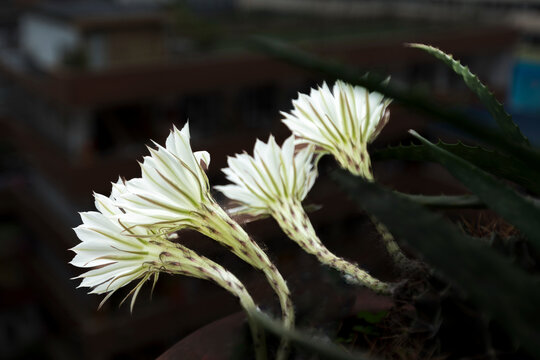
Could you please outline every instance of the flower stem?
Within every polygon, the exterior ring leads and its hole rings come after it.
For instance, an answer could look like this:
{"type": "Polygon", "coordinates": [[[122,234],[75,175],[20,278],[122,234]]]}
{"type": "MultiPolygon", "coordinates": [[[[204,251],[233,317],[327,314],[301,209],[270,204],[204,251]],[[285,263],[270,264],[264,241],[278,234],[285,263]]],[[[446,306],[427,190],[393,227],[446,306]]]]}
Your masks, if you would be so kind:
{"type": "MultiPolygon", "coordinates": [[[[376,227],[377,230],[381,236],[388,253],[398,267],[407,272],[411,272],[419,268],[418,264],[414,261],[406,257],[390,232],[385,225],[380,222],[374,216],[370,215],[370,218],[376,227]]],[[[365,175],[366,180],[374,183],[374,177],[370,167],[370,171],[365,175]]]]}
{"type": "MultiPolygon", "coordinates": [[[[279,298],[281,309],[283,326],[287,329],[294,329],[295,318],[294,309],[291,299],[290,293],[285,281],[277,269],[272,263],[262,270],[279,298]]],[[[278,360],[283,360],[287,359],[290,351],[290,345],[288,340],[282,337],[278,350],[276,358],[278,360]]]]}
{"type": "MultiPolygon", "coordinates": [[[[234,221],[229,216],[219,205],[212,201],[210,205],[206,205],[206,213],[205,217],[207,228],[200,229],[201,232],[219,242],[236,255],[254,267],[262,271],[279,299],[282,315],[282,320],[286,329],[293,329],[295,320],[294,309],[291,299],[290,292],[286,283],[282,276],[269,259],[265,253],[254,240],[250,238],[243,228],[234,221]]],[[[276,359],[283,360],[288,357],[289,349],[289,343],[287,339],[282,338],[276,359]]]]}
{"type": "Polygon", "coordinates": [[[238,297],[241,305],[246,311],[253,341],[253,345],[257,360],[265,360],[267,357],[266,344],[266,340],[263,329],[260,326],[252,317],[252,313],[258,310],[253,300],[243,285],[230,273],[228,273],[228,280],[221,276],[215,277],[214,281],[234,295],[238,297]]]}
{"type": "Polygon", "coordinates": [[[375,225],[377,230],[381,236],[388,253],[399,268],[407,272],[411,272],[419,268],[416,262],[406,257],[396,242],[393,236],[390,232],[385,225],[380,222],[373,216],[369,216],[371,220],[375,225]]]}
{"type": "Polygon", "coordinates": [[[360,285],[365,286],[378,293],[385,294],[391,293],[391,285],[381,281],[373,277],[368,273],[352,263],[331,253],[322,243],[315,231],[300,202],[296,200],[292,200],[278,204],[272,208],[272,215],[286,234],[307,252],[316,256],[318,260],[322,263],[338,270],[347,276],[350,281],[360,285]]]}
{"type": "Polygon", "coordinates": [[[264,331],[257,322],[253,319],[252,314],[258,310],[252,298],[242,283],[230,272],[218,264],[204,257],[200,256],[186,248],[173,247],[169,246],[164,249],[168,255],[167,260],[163,262],[163,265],[168,272],[178,274],[189,275],[195,277],[212,281],[226,290],[239,299],[241,305],[246,311],[254,346],[255,356],[257,360],[267,360],[266,341],[264,331]],[[193,260],[193,265],[188,266],[174,261],[175,257],[179,259],[185,258],[187,251],[193,260]]]}

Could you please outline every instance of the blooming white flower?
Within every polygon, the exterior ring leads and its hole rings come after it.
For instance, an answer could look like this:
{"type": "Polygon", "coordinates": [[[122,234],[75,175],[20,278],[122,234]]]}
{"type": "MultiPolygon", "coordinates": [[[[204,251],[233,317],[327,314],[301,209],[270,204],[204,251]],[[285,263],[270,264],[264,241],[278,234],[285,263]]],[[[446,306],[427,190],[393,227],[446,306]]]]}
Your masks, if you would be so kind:
{"type": "Polygon", "coordinates": [[[233,221],[214,200],[210,193],[210,187],[204,168],[210,163],[210,155],[205,151],[193,152],[190,145],[189,124],[185,124],[181,131],[174,127],[166,141],[166,148],[155,143],[157,149],[149,148],[150,156],[145,156],[141,165],[142,177],[129,180],[120,186],[115,184],[117,194],[114,198],[115,205],[124,210],[115,216],[124,224],[148,228],[157,233],[167,235],[183,228],[192,228],[222,243],[244,260],[258,268],[266,267],[269,261],[266,256],[249,237],[238,224],[233,221]]]}
{"type": "Polygon", "coordinates": [[[125,184],[125,190],[116,199],[116,206],[126,210],[117,217],[124,223],[130,225],[152,225],[162,233],[171,233],[183,227],[191,226],[200,220],[197,214],[203,204],[207,202],[207,195],[209,191],[209,183],[203,167],[207,167],[210,161],[210,155],[205,151],[193,152],[190,145],[189,125],[187,124],[179,131],[175,126],[166,141],[166,148],[155,143],[157,149],[149,148],[151,155],[145,156],[141,165],[142,177],[129,180],[125,184]]]}
{"type": "MultiPolygon", "coordinates": [[[[219,242],[240,258],[256,268],[264,272],[270,284],[278,295],[282,309],[283,321],[287,327],[292,328],[294,323],[294,311],[286,282],[261,248],[249,236],[217,203],[210,193],[210,187],[205,171],[210,161],[210,156],[206,151],[193,152],[190,143],[189,125],[187,123],[181,130],[173,129],[167,139],[165,148],[154,142],[157,149],[149,148],[150,155],[145,157],[141,165],[142,177],[129,180],[117,190],[117,195],[114,199],[114,204],[123,211],[113,216],[129,227],[144,227],[155,233],[166,236],[184,228],[191,228],[219,242]]],[[[286,347],[287,339],[282,339],[282,346],[286,347]]],[[[281,351],[283,357],[286,351],[281,351]]]]}
{"type": "Polygon", "coordinates": [[[253,216],[270,213],[272,208],[289,199],[302,201],[314,184],[317,174],[317,170],[313,163],[313,146],[306,146],[295,154],[294,135],[287,138],[280,149],[272,135],[266,143],[257,139],[254,149],[254,157],[244,153],[228,158],[229,167],[222,170],[233,184],[215,187],[229,198],[241,203],[240,207],[236,208],[232,212],[247,213],[253,216]]]}
{"type": "Polygon", "coordinates": [[[269,214],[275,219],[286,234],[307,252],[316,256],[320,262],[338,269],[354,282],[367,286],[376,291],[384,293],[390,290],[389,285],[374,278],[357,266],[331,253],[322,243],[318,237],[301,203],[313,185],[317,176],[316,167],[313,160],[313,146],[309,145],[294,153],[294,136],[290,136],[280,149],[271,135],[267,143],[257,140],[254,149],[254,155],[240,154],[228,158],[229,167],[222,170],[233,184],[215,187],[229,198],[240,203],[240,207],[231,210],[231,212],[240,212],[254,215],[269,214]]]}
{"type": "MultiPolygon", "coordinates": [[[[338,80],[331,90],[326,83],[316,89],[311,89],[310,95],[299,94],[298,99],[293,101],[293,110],[289,113],[281,112],[284,117],[283,122],[297,138],[297,144],[316,144],[316,150],[322,154],[329,153],[333,155],[341,167],[356,175],[361,176],[370,181],[373,180],[370,157],[367,150],[367,145],[374,140],[388,121],[390,113],[388,109],[391,100],[376,92],[370,92],[361,86],[354,86],[338,80]]],[[[399,266],[407,269],[414,268],[395,242],[393,237],[383,224],[372,218],[376,225],[390,254],[399,266]]]]}
{"type": "Polygon", "coordinates": [[[74,229],[81,242],[72,249],[76,254],[71,263],[78,267],[91,269],[75,278],[83,278],[79,287],[93,288],[89,293],[107,294],[101,302],[100,307],[119,289],[133,281],[140,280],[122,302],[132,295],[130,308],[131,312],[138,294],[144,283],[153,276],[154,286],[161,272],[184,275],[212,281],[239,298],[241,306],[247,311],[257,359],[262,360],[266,359],[266,353],[264,335],[261,328],[252,318],[252,314],[258,310],[253,300],[242,283],[231,273],[221,266],[178,243],[174,243],[165,237],[146,228],[138,226],[127,228],[116,217],[124,211],[114,205],[114,200],[127,191],[123,181],[119,179],[114,185],[110,198],[98,194],[94,194],[97,211],[81,213],[83,224],[74,229]]]}
{"type": "Polygon", "coordinates": [[[301,94],[293,102],[294,109],[289,113],[282,112],[284,124],[288,127],[297,138],[297,143],[312,144],[317,145],[317,151],[332,154],[341,166],[353,173],[371,179],[370,159],[367,150],[367,145],[374,140],[387,122],[389,117],[389,112],[387,108],[391,100],[385,98],[380,94],[375,92],[369,93],[367,89],[358,86],[354,86],[338,80],[334,85],[332,91],[325,83],[317,89],[311,89],[310,95],[301,94]]]}
{"type": "Polygon", "coordinates": [[[92,268],[76,278],[83,278],[80,287],[92,287],[91,293],[101,294],[108,293],[102,302],[100,306],[117,290],[135,280],[142,279],[134,289],[132,305],[142,284],[153,275],[157,281],[158,272],[152,264],[159,260],[160,249],[149,244],[147,239],[127,233],[120,222],[111,220],[110,216],[118,213],[119,209],[112,205],[110,199],[95,193],[96,207],[100,210],[80,213],[83,224],[74,229],[81,242],[72,249],[76,254],[71,264],[84,268],[92,268]]]}
{"type": "Polygon", "coordinates": [[[83,278],[80,287],[93,288],[89,293],[101,294],[108,293],[101,303],[100,307],[114,292],[133,281],[140,280],[128,295],[133,295],[131,305],[132,309],[138,293],[143,284],[153,276],[155,284],[160,272],[178,273],[200,278],[207,278],[210,271],[215,268],[215,264],[179,244],[175,244],[164,237],[154,233],[142,227],[136,227],[128,228],[115,218],[123,211],[112,203],[116,196],[125,191],[123,181],[119,180],[115,185],[109,198],[99,194],[94,194],[97,211],[84,212],[80,213],[83,223],[74,229],[81,242],[71,249],[77,254],[70,263],[78,267],[91,269],[75,278],[83,278]]]}

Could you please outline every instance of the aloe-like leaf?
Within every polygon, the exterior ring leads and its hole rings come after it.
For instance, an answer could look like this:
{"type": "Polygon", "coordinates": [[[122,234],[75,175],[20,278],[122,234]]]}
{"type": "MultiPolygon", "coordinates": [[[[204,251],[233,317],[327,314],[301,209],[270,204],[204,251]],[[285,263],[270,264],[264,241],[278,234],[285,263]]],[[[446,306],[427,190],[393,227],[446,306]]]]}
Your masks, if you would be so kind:
{"type": "Polygon", "coordinates": [[[497,321],[508,334],[534,356],[540,359],[540,313],[537,308],[540,303],[540,288],[537,279],[511,263],[509,259],[488,246],[484,243],[465,234],[439,214],[433,213],[421,205],[417,204],[374,183],[370,183],[340,170],[331,175],[360,207],[373,215],[388,227],[391,233],[398,239],[405,242],[448,281],[459,288],[487,315],[497,321]]]}
{"type": "Polygon", "coordinates": [[[538,252],[540,249],[540,208],[532,201],[522,196],[509,186],[503,183],[488,173],[482,170],[473,164],[430,142],[411,129],[410,133],[421,141],[430,151],[434,160],[444,166],[459,180],[474,193],[490,208],[498,213],[509,222],[516,226],[528,239],[538,252]]]}
{"type": "MultiPolygon", "coordinates": [[[[488,150],[478,146],[471,146],[458,142],[454,144],[446,143],[439,141],[436,145],[441,148],[458,156],[474,164],[480,168],[495,175],[512,181],[540,195],[540,174],[524,162],[519,160],[494,151],[488,150]]],[[[434,161],[433,154],[426,145],[418,145],[413,144],[407,145],[392,146],[387,148],[372,151],[372,158],[381,160],[392,159],[415,161],[434,161]]]]}
{"type": "Polygon", "coordinates": [[[280,322],[269,317],[261,312],[255,312],[251,315],[260,325],[270,332],[278,336],[287,338],[292,343],[310,352],[318,355],[325,359],[348,360],[375,360],[376,358],[362,354],[350,352],[339,346],[328,341],[325,341],[319,338],[315,338],[297,330],[287,329],[280,322]]]}
{"type": "Polygon", "coordinates": [[[406,45],[411,47],[423,50],[443,62],[453,70],[456,74],[460,75],[469,89],[474,92],[493,117],[502,131],[515,141],[524,145],[529,145],[529,141],[521,132],[517,124],[513,122],[512,117],[507,113],[502,105],[489,90],[479,79],[476,75],[471,72],[468,67],[464,66],[450,55],[437,48],[423,44],[414,43],[406,45]]]}
{"type": "Polygon", "coordinates": [[[355,85],[363,86],[370,91],[376,91],[390,98],[405,107],[419,111],[427,115],[430,119],[451,125],[472,135],[494,148],[515,156],[530,164],[532,169],[540,169],[540,151],[511,140],[495,128],[487,127],[461,112],[450,109],[440,105],[431,98],[413,93],[407,89],[399,88],[390,84],[384,83],[385,77],[379,76],[372,72],[368,74],[357,69],[331,60],[326,60],[277,40],[261,36],[252,38],[252,44],[262,51],[276,58],[309,70],[320,73],[331,79],[340,79],[355,85]]]}
{"type": "Polygon", "coordinates": [[[395,193],[399,195],[424,206],[442,208],[475,208],[484,207],[483,202],[475,195],[465,194],[467,195],[425,195],[409,194],[397,192],[395,193]]]}

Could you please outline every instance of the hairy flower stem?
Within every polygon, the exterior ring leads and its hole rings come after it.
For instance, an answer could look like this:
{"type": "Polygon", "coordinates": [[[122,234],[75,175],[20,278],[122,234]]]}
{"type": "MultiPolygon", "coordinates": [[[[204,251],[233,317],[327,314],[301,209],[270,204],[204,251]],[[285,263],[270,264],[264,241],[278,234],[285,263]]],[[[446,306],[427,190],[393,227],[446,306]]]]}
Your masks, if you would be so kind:
{"type": "Polygon", "coordinates": [[[386,227],[385,225],[380,222],[373,216],[369,216],[371,220],[375,225],[377,230],[381,236],[384,244],[389,254],[394,261],[398,267],[406,272],[412,272],[418,269],[419,265],[414,261],[406,257],[396,242],[393,236],[386,227]]]}
{"type": "Polygon", "coordinates": [[[161,261],[160,265],[161,269],[170,273],[186,275],[211,281],[220,286],[239,299],[241,305],[247,313],[247,317],[253,341],[255,355],[257,360],[267,360],[266,340],[263,329],[260,326],[253,318],[252,314],[258,310],[252,298],[242,283],[231,273],[221,266],[206,258],[198,256],[196,262],[200,265],[186,266],[175,260],[189,256],[187,249],[179,247],[167,246],[163,250],[160,256],[161,261]]]}
{"type": "Polygon", "coordinates": [[[362,178],[371,179],[373,178],[370,157],[368,153],[366,145],[359,145],[352,143],[346,143],[339,148],[339,151],[334,153],[335,158],[340,166],[356,176],[361,176],[362,178]]]}
{"type": "MultiPolygon", "coordinates": [[[[278,295],[282,313],[282,318],[283,326],[287,329],[294,329],[295,318],[294,309],[289,289],[285,281],[277,269],[273,264],[271,264],[262,270],[277,295],[278,295]]],[[[289,341],[282,337],[277,354],[276,359],[281,360],[287,359],[290,351],[290,346],[289,341]]]]}
{"type": "MultiPolygon", "coordinates": [[[[417,263],[410,259],[406,257],[396,242],[393,236],[390,232],[385,225],[378,221],[377,217],[370,216],[371,221],[375,224],[377,230],[381,236],[388,253],[393,260],[396,265],[401,269],[407,272],[411,272],[419,268],[418,267],[417,263]]],[[[372,183],[374,180],[373,174],[370,165],[367,169],[370,171],[365,171],[361,173],[357,173],[353,172],[350,167],[348,170],[355,175],[361,176],[372,183]]]]}
{"type": "MultiPolygon", "coordinates": [[[[279,299],[282,315],[282,320],[285,328],[290,329],[294,328],[295,317],[289,289],[284,279],[277,269],[272,263],[264,252],[253,239],[251,239],[244,229],[233,220],[229,216],[220,206],[212,201],[205,205],[205,211],[201,216],[205,218],[206,227],[198,229],[202,233],[219,242],[236,255],[251,265],[263,272],[279,299]]],[[[277,356],[277,360],[283,360],[288,357],[289,349],[289,343],[284,337],[281,341],[277,356]]]]}
{"type": "Polygon", "coordinates": [[[316,233],[300,202],[296,200],[291,199],[287,201],[279,203],[272,207],[272,215],[276,220],[284,232],[307,252],[316,256],[319,261],[324,264],[334,268],[346,275],[351,282],[367,287],[378,293],[385,294],[391,293],[391,285],[381,281],[373,277],[365,271],[361,269],[356,265],[331,253],[321,242],[316,233]]]}

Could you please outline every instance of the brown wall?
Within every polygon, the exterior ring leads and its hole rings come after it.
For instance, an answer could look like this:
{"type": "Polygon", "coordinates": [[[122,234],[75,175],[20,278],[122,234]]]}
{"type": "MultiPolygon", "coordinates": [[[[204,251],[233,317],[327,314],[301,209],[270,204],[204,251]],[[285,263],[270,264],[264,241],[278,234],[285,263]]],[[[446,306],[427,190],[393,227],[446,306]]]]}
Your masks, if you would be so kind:
{"type": "Polygon", "coordinates": [[[108,59],[108,66],[113,67],[120,67],[128,65],[144,65],[160,63],[166,59],[166,52],[163,33],[160,29],[138,29],[136,30],[117,30],[106,34],[106,51],[108,59]]]}

